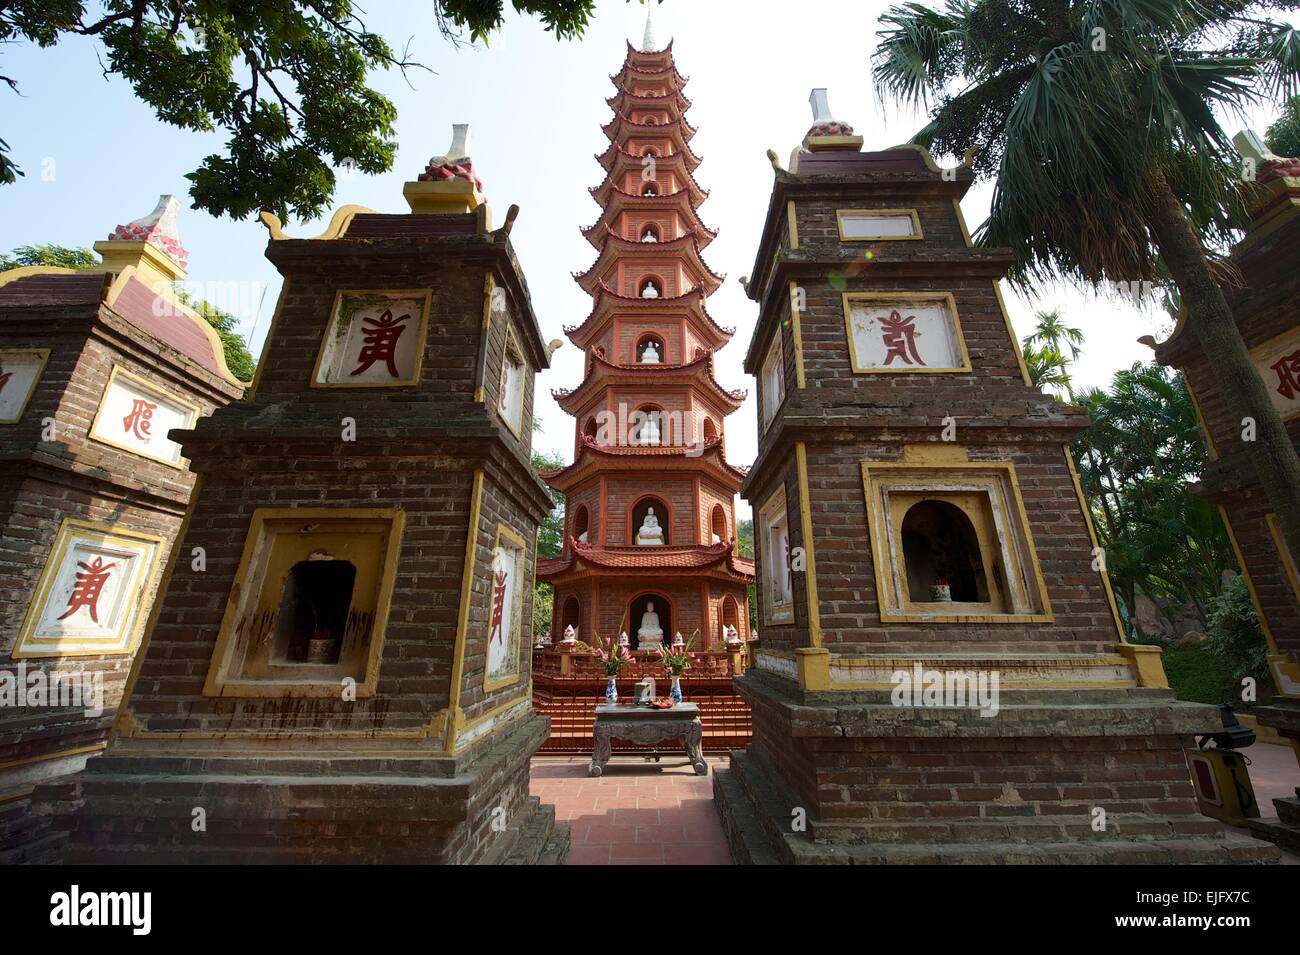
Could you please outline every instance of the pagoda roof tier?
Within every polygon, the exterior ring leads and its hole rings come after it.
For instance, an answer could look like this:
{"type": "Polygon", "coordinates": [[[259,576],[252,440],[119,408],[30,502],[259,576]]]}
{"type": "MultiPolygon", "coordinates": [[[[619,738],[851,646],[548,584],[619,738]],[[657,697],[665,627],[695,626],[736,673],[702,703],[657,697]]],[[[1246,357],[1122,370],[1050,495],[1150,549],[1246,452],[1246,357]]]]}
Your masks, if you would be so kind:
{"type": "Polygon", "coordinates": [[[576,273],[572,276],[586,292],[593,295],[608,268],[621,262],[633,261],[639,258],[659,258],[679,252],[684,253],[683,260],[693,272],[699,286],[704,288],[706,294],[712,295],[725,282],[725,275],[713,272],[703,261],[697,239],[689,233],[672,240],[655,243],[642,243],[610,234],[606,236],[596,261],[583,273],[576,273]]]}
{"type": "Polygon", "coordinates": [[[611,141],[624,142],[631,135],[674,129],[680,129],[682,144],[689,143],[698,131],[682,116],[678,116],[665,123],[638,123],[623,113],[617,113],[614,117],[602,127],[602,131],[611,141]]]}
{"type": "Polygon", "coordinates": [[[698,287],[676,297],[653,299],[623,296],[602,282],[598,284],[591,313],[579,326],[564,326],[565,335],[578,347],[585,349],[613,315],[631,313],[680,314],[684,311],[697,320],[694,324],[695,328],[714,350],[725,345],[735,333],[735,327],[720,327],[707,312],[703,290],[698,287]]]}
{"type": "Polygon", "coordinates": [[[628,89],[620,87],[614,96],[608,97],[606,101],[616,114],[626,112],[625,107],[629,105],[649,108],[669,106],[680,114],[692,107],[692,102],[678,90],[671,90],[662,94],[635,93],[628,89]]]}
{"type": "Polygon", "coordinates": [[[703,224],[687,190],[660,196],[643,196],[630,193],[612,186],[608,191],[609,201],[602,204],[602,214],[596,223],[580,230],[586,239],[598,250],[602,248],[606,235],[618,235],[612,228],[613,223],[621,213],[628,211],[661,211],[666,208],[679,210],[690,222],[691,228],[688,234],[696,238],[698,247],[702,250],[718,235],[717,230],[711,230],[703,224]]]}
{"type": "Polygon", "coordinates": [[[748,469],[731,465],[725,459],[722,436],[715,436],[695,445],[604,445],[597,443],[592,436],[584,434],[574,463],[552,471],[540,471],[539,476],[547,485],[566,494],[579,485],[611,471],[652,471],[659,475],[687,472],[699,473],[712,479],[720,486],[732,491],[738,490],[748,475],[748,469]]]}
{"type": "Polygon", "coordinates": [[[561,408],[572,415],[579,414],[585,402],[606,387],[637,385],[656,387],[682,385],[698,387],[701,392],[715,401],[724,415],[729,415],[740,407],[748,394],[746,390],[726,390],[717,381],[713,373],[713,353],[707,352],[690,362],[681,364],[623,364],[612,362],[598,348],[589,352],[584,380],[574,389],[552,389],[552,395],[561,408]]]}
{"type": "Polygon", "coordinates": [[[597,547],[569,538],[564,556],[556,558],[545,558],[537,560],[536,575],[538,580],[552,582],[580,577],[617,575],[714,577],[749,584],[756,578],[754,560],[737,555],[734,541],[722,541],[715,545],[597,547]]]}
{"type": "MultiPolygon", "coordinates": [[[[600,205],[605,205],[614,186],[614,181],[630,168],[639,173],[642,168],[643,157],[637,156],[620,149],[617,153],[601,185],[587,190],[600,205]]],[[[693,206],[698,207],[710,196],[709,190],[703,188],[694,177],[683,153],[676,153],[669,156],[655,158],[656,169],[665,169],[677,174],[687,182],[686,190],[690,195],[690,200],[693,206]]]]}
{"type": "Polygon", "coordinates": [[[628,89],[630,83],[637,79],[642,79],[654,82],[666,82],[668,89],[673,92],[679,92],[689,83],[689,78],[677,71],[675,64],[666,69],[648,69],[633,64],[625,63],[616,74],[610,75],[610,79],[619,90],[628,89]]]}
{"type": "MultiPolygon", "coordinates": [[[[597,154],[595,158],[607,172],[611,170],[616,160],[620,156],[632,159],[639,163],[642,157],[627,150],[621,142],[611,142],[610,146],[602,154],[597,154]]],[[[659,160],[665,160],[679,154],[683,157],[686,169],[692,173],[702,162],[702,158],[693,153],[685,140],[678,136],[675,141],[673,153],[669,157],[659,156],[659,160]]],[[[642,126],[643,129],[658,130],[668,130],[676,127],[666,124],[657,126],[642,126]]]]}

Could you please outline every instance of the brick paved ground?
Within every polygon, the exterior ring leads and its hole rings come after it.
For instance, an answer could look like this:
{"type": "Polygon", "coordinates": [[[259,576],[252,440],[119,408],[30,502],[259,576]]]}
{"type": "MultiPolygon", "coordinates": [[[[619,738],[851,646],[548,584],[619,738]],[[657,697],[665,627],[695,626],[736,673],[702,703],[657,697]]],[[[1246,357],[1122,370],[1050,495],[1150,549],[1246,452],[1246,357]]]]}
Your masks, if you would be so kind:
{"type": "Polygon", "coordinates": [[[728,765],[726,759],[709,759],[710,776],[696,776],[689,765],[674,765],[679,761],[667,756],[662,764],[648,763],[638,757],[617,757],[606,766],[603,777],[587,778],[589,758],[545,757],[532,760],[530,790],[545,803],[555,803],[558,821],[570,824],[573,839],[568,864],[674,864],[723,865],[732,863],[712,799],[712,770],[728,765]]]}

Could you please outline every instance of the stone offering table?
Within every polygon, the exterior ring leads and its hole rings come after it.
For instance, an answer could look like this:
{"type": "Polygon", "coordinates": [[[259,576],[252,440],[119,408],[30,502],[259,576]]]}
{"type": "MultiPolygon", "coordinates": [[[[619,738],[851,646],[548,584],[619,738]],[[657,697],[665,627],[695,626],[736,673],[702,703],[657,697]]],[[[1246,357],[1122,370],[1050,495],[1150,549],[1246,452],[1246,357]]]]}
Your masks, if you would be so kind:
{"type": "Polygon", "coordinates": [[[599,777],[612,754],[612,740],[616,738],[643,744],[653,744],[673,740],[681,740],[687,755],[697,775],[707,775],[708,771],[702,752],[702,728],[699,707],[692,703],[679,703],[667,709],[630,705],[597,705],[594,730],[595,748],[588,776],[599,777]]]}

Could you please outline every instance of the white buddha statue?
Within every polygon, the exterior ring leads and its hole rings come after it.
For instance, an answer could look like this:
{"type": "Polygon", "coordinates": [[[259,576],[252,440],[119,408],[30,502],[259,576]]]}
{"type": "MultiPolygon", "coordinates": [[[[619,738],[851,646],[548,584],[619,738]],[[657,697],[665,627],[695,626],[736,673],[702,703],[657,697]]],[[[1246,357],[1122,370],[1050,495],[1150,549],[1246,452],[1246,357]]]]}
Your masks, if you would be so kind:
{"type": "Polygon", "coordinates": [[[572,644],[577,642],[577,630],[573,625],[569,625],[564,629],[562,642],[568,644],[572,644]]]}
{"type": "Polygon", "coordinates": [[[662,645],[664,633],[660,624],[658,615],[654,610],[654,605],[653,601],[648,601],[646,610],[642,615],[640,627],[637,632],[639,650],[656,649],[662,645]]]}
{"type": "Polygon", "coordinates": [[[585,544],[588,543],[588,531],[584,531],[578,535],[577,540],[581,543],[585,544]]]}
{"type": "Polygon", "coordinates": [[[644,231],[641,237],[641,241],[653,243],[659,241],[652,227],[647,227],[644,231]]]}
{"type": "Polygon", "coordinates": [[[715,533],[711,533],[711,543],[715,545],[721,542],[721,539],[719,535],[715,533]]]}
{"type": "Polygon", "coordinates": [[[637,442],[641,445],[656,446],[660,444],[661,436],[657,412],[643,412],[644,419],[637,431],[637,442]]]}
{"type": "Polygon", "coordinates": [[[655,299],[659,297],[659,289],[651,282],[647,282],[640,292],[640,297],[648,299],[655,299]]]}
{"type": "Polygon", "coordinates": [[[661,545],[665,543],[663,530],[660,526],[652,506],[647,509],[647,514],[641,526],[638,530],[635,541],[637,545],[661,545]]]}
{"type": "Polygon", "coordinates": [[[646,364],[658,364],[662,362],[658,351],[652,341],[647,341],[645,347],[641,353],[639,359],[639,363],[646,364]]]}

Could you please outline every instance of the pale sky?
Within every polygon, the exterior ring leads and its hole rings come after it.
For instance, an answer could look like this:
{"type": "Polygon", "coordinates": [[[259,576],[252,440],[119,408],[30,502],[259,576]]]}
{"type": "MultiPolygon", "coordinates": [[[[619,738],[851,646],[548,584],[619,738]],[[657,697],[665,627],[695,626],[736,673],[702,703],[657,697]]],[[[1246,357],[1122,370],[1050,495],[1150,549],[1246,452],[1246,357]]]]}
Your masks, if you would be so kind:
{"type": "MultiPolygon", "coordinates": [[[[401,185],[421,171],[429,156],[446,152],[453,122],[472,124],[472,157],[498,225],[513,202],[522,208],[511,237],[527,277],[544,339],[563,338],[562,325],[579,323],[590,311],[590,299],[571,279],[595,261],[595,251],[578,232],[600,214],[586,190],[601,183],[603,171],[594,158],[608,144],[600,128],[612,115],[606,103],[629,38],[639,45],[646,14],[643,4],[602,0],[582,41],[559,43],[534,20],[511,15],[490,46],[453,48],[440,38],[427,3],[367,0],[367,24],[399,50],[410,37],[413,55],[437,73],[373,74],[370,82],[397,105],[397,159],[392,172],[375,178],[355,174],[342,178],[333,205],[358,203],[382,212],[407,212],[401,185]]],[[[772,147],[784,162],[810,124],[809,90],[827,86],[833,115],[853,125],[871,150],[906,142],[924,123],[923,115],[880,108],[872,95],[869,72],[877,19],[886,2],[671,0],[653,8],[659,44],[672,37],[678,69],[689,77],[690,121],[699,131],[691,146],[703,161],[695,176],[711,194],[700,210],[704,222],[721,233],[704,252],[706,262],[728,280],[709,302],[711,316],[738,331],[715,361],[723,387],[749,389],[751,398],[726,423],[727,452],[732,464],[750,464],[756,452],[755,383],[740,367],[757,312],[736,281],[751,270],[773,179],[765,151],[772,147]]],[[[0,89],[4,138],[27,177],[0,189],[0,251],[33,242],[88,247],[117,225],[149,213],[161,193],[176,193],[188,207],[186,174],[225,140],[164,125],[116,78],[104,80],[92,40],[73,37],[46,51],[22,43],[3,48],[3,73],[19,80],[22,98],[0,89]]],[[[190,252],[188,287],[237,315],[255,355],[259,353],[281,281],[263,254],[266,232],[253,218],[238,223],[186,208],[180,215],[181,239],[190,252]]],[[[1168,328],[1166,316],[1062,287],[1043,287],[1031,302],[1006,287],[1006,298],[1018,337],[1032,329],[1034,308],[1062,307],[1066,322],[1083,328],[1088,340],[1074,373],[1080,385],[1106,385],[1114,371],[1151,355],[1136,339],[1168,328]]],[[[537,448],[571,454],[574,422],[551,400],[550,389],[575,386],[582,372],[581,356],[568,341],[538,380],[536,409],[544,430],[534,438],[537,448]]],[[[972,231],[986,217],[992,186],[984,182],[971,190],[962,205],[972,231]]],[[[329,219],[285,225],[290,236],[313,236],[329,219]]],[[[1274,117],[1268,109],[1246,118],[1260,133],[1274,117]]],[[[1230,133],[1245,124],[1228,118],[1230,133]]]]}

